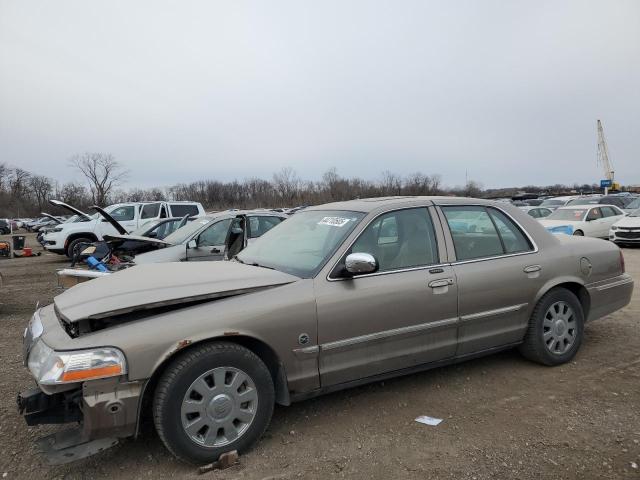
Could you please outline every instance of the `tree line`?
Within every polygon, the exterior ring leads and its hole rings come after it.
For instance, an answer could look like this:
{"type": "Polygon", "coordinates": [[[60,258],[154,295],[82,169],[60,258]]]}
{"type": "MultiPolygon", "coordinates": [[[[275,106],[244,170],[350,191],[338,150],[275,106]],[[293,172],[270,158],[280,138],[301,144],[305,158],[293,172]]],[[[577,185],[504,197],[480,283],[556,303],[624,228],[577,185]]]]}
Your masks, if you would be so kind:
{"type": "MultiPolygon", "coordinates": [[[[58,211],[47,202],[51,197],[85,210],[92,205],[105,206],[114,203],[134,201],[187,200],[201,202],[207,210],[290,207],[301,205],[310,205],[361,198],[402,195],[450,195],[476,197],[491,196],[512,196],[518,189],[484,190],[481,184],[471,180],[461,187],[444,187],[440,175],[417,172],[404,176],[388,171],[383,172],[377,180],[341,177],[335,167],[326,171],[319,180],[303,180],[293,168],[286,167],[273,174],[271,179],[250,178],[230,181],[202,180],[163,187],[122,189],[128,172],[112,155],[100,153],[85,153],[71,158],[68,165],[81,173],[85,180],[84,184],[76,182],[60,183],[51,178],[0,162],[0,218],[33,217],[44,211],[55,214],[65,214],[69,212],[58,211]]],[[[556,193],[589,186],[576,186],[555,185],[548,187],[527,186],[523,190],[535,192],[552,191],[556,193]]]]}

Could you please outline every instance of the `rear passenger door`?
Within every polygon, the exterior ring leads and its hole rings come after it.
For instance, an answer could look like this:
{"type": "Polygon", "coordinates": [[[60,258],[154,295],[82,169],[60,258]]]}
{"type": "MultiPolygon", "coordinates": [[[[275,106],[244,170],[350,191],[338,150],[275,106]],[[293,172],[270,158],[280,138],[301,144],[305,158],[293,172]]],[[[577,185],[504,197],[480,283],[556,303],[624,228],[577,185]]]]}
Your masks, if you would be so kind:
{"type": "Polygon", "coordinates": [[[545,280],[545,266],[532,241],[512,218],[496,207],[471,206],[442,206],[441,210],[455,251],[455,260],[452,264],[457,281],[460,322],[458,332],[458,346],[457,355],[466,355],[521,341],[527,326],[532,302],[545,280]]]}

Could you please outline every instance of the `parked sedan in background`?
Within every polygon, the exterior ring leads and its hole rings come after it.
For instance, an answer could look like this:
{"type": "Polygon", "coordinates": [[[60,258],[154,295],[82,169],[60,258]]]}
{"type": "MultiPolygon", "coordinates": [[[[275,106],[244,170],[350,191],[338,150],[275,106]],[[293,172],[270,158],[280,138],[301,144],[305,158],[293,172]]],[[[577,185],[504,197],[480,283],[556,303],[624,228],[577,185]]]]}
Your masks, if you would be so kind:
{"type": "Polygon", "coordinates": [[[540,220],[543,226],[549,229],[564,227],[568,226],[572,228],[573,235],[595,237],[609,239],[609,228],[626,214],[617,207],[612,205],[591,206],[585,205],[583,206],[569,206],[559,208],[546,218],[540,220]]]}
{"type": "Polygon", "coordinates": [[[54,434],[40,443],[53,461],[64,462],[87,456],[136,434],[142,414],[151,413],[160,439],[176,457],[201,465],[232,449],[242,453],[259,439],[270,422],[275,403],[286,405],[328,392],[517,347],[526,358],[547,366],[571,362],[581,345],[585,324],[626,306],[633,292],[633,280],[625,272],[621,250],[610,242],[550,235],[536,220],[510,205],[474,199],[439,197],[402,197],[350,201],[307,208],[275,227],[236,256],[236,261],[206,263],[190,262],[141,265],[75,287],[54,298],[54,304],[38,309],[24,332],[24,359],[39,388],[19,395],[18,405],[28,424],[76,421],[76,430],[54,434]]]}
{"type": "Polygon", "coordinates": [[[3,235],[11,233],[11,229],[9,224],[6,220],[2,219],[0,219],[0,235],[3,235]]]}
{"type": "Polygon", "coordinates": [[[609,234],[609,239],[619,245],[640,245],[640,208],[622,218],[612,225],[609,234]]]}
{"type": "Polygon", "coordinates": [[[558,197],[548,198],[544,200],[539,206],[551,209],[552,210],[562,207],[568,204],[572,200],[579,197],[575,196],[566,196],[562,197],[558,197]]]}
{"type": "MultiPolygon", "coordinates": [[[[592,196],[588,196],[577,198],[568,202],[567,206],[588,205],[613,205],[623,210],[627,209],[630,204],[636,200],[636,197],[623,195],[609,195],[605,196],[601,195],[596,195],[592,196]]],[[[630,211],[634,211],[633,206],[630,211]]]]}

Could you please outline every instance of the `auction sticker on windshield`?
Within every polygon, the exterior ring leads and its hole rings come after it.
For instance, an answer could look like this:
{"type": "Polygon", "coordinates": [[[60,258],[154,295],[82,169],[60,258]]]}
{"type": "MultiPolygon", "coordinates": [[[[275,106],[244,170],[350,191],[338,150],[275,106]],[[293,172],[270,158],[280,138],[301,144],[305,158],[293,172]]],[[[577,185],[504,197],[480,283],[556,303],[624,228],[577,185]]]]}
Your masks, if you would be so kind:
{"type": "Polygon", "coordinates": [[[319,223],[318,221],[318,225],[326,225],[338,227],[341,227],[347,224],[350,220],[349,218],[337,217],[324,217],[319,223]]]}

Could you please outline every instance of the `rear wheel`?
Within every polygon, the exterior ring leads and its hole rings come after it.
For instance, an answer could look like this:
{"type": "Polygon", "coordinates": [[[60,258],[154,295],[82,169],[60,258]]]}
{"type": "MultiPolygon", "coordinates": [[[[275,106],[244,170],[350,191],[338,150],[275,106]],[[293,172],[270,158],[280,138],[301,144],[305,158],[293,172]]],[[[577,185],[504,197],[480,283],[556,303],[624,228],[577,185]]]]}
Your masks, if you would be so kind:
{"type": "Polygon", "coordinates": [[[575,236],[584,236],[584,232],[580,230],[576,230],[573,234],[575,236]]]}
{"type": "Polygon", "coordinates": [[[564,288],[556,288],[544,295],[540,300],[533,311],[523,343],[519,348],[520,352],[528,359],[546,365],[556,365],[568,362],[575,356],[582,342],[584,326],[584,315],[582,307],[576,296],[570,291],[564,288]]]}
{"type": "Polygon", "coordinates": [[[274,387],[269,370],[259,357],[247,349],[236,344],[223,342],[207,344],[190,350],[175,360],[162,375],[156,390],[153,407],[154,421],[159,435],[167,448],[179,459],[196,464],[212,463],[223,453],[235,450],[242,452],[250,448],[262,435],[270,422],[275,400],[274,387]]]}

